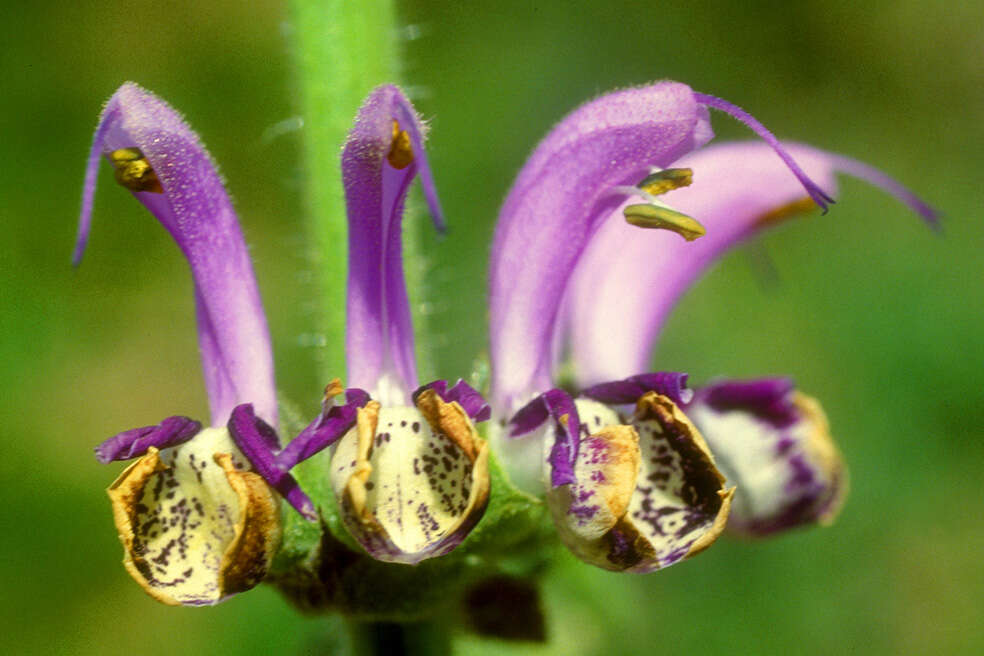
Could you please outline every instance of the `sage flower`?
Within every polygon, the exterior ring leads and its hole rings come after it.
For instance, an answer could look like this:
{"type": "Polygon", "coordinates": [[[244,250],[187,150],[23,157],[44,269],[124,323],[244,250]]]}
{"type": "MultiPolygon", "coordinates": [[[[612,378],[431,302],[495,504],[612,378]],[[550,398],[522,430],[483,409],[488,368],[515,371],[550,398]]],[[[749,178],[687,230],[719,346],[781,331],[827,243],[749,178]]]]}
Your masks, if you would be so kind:
{"type": "MultiPolygon", "coordinates": [[[[699,217],[708,235],[690,244],[664,231],[643,231],[616,219],[602,224],[576,266],[565,300],[564,326],[575,384],[582,388],[624,378],[647,369],[659,330],[677,300],[723,252],[765,230],[817,207],[765,143],[740,142],[708,146],[673,163],[693,172],[694,184],[666,192],[663,198],[678,211],[699,217]]],[[[764,535],[801,525],[832,522],[847,493],[847,470],[830,432],[820,403],[796,390],[789,379],[765,379],[758,381],[722,381],[698,390],[695,399],[684,407],[714,453],[730,484],[737,486],[728,530],[747,535],[764,535]]],[[[836,191],[836,173],[843,172],[876,185],[905,202],[932,227],[939,228],[936,212],[895,180],[859,161],[799,144],[787,144],[786,149],[825,190],[836,191]]]]}
{"type": "MultiPolygon", "coordinates": [[[[492,401],[498,417],[495,446],[507,460],[518,483],[543,479],[559,535],[578,557],[606,569],[645,572],[669,566],[706,548],[723,531],[732,503],[753,480],[758,462],[749,463],[742,476],[718,468],[716,458],[744,448],[743,439],[714,429],[701,414],[713,442],[684,414],[693,397],[685,374],[647,374],[651,346],[668,309],[695,277],[727,247],[799,209],[831,204],[832,171],[839,168],[885,187],[934,222],[934,212],[886,175],[857,162],[798,147],[787,149],[751,115],[726,101],[699,93],[680,83],[662,82],[602,96],[574,111],[550,132],[523,167],[501,211],[493,245],[490,286],[492,401]],[[724,111],[750,126],[766,143],[697,149],[712,138],[707,108],[724,111]],[[579,395],[557,388],[556,374],[569,354],[579,395]]],[[[842,499],[839,456],[830,455],[817,494],[828,499],[842,499]]],[[[786,490],[775,484],[761,493],[769,496],[786,490]]],[[[747,495],[741,513],[754,506],[747,495]]],[[[779,498],[774,507],[794,506],[779,498]]]]}
{"type": "Polygon", "coordinates": [[[316,509],[287,470],[343,434],[355,421],[355,407],[363,399],[357,390],[350,390],[346,406],[334,406],[330,398],[342,391],[337,383],[329,386],[320,416],[282,452],[275,430],[278,410],[268,329],[252,267],[235,212],[211,158],[195,134],[169,105],[132,83],[126,83],[110,98],[101,115],[88,160],[74,263],[79,264],[88,238],[98,167],[103,156],[112,163],[116,181],[131,192],[169,232],[189,263],[193,279],[200,351],[211,413],[210,427],[183,416],[167,417],[160,424],[124,431],[95,448],[99,462],[140,458],[126,469],[108,490],[124,551],[124,564],[135,580],[153,597],[167,604],[208,605],[255,586],[263,578],[281,541],[280,495],[307,519],[317,519],[316,509]]]}
{"type": "Polygon", "coordinates": [[[445,380],[418,386],[414,353],[414,336],[403,271],[402,250],[403,205],[410,183],[418,174],[436,227],[443,229],[443,218],[423,146],[424,128],[412,107],[398,87],[382,86],[374,90],[361,107],[341,155],[349,228],[349,265],[346,340],[347,362],[350,382],[369,391],[372,400],[359,409],[357,425],[337,443],[332,457],[331,479],[348,532],[376,559],[411,564],[447,553],[462,541],[484,514],[489,494],[488,446],[475,429],[475,423],[489,418],[489,409],[482,396],[461,380],[449,387],[445,380]]]}

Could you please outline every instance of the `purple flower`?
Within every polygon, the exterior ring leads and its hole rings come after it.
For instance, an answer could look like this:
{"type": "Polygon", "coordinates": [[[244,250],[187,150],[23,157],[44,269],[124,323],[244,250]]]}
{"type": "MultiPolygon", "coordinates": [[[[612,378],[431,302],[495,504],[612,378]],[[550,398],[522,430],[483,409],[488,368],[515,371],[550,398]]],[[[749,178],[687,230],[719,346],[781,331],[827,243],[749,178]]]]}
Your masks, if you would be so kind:
{"type": "MultiPolygon", "coordinates": [[[[492,403],[500,422],[508,418],[511,437],[533,433],[535,440],[496,439],[494,444],[520,482],[538,478],[530,466],[539,451],[553,515],[565,544],[586,561],[610,569],[649,571],[675,563],[709,545],[723,529],[732,492],[709,453],[744,447],[715,437],[707,442],[679,409],[692,399],[683,374],[646,374],[651,346],[670,307],[691,282],[724,250],[760,229],[808,207],[828,208],[835,169],[859,176],[897,195],[935,225],[935,213],[895,181],[862,163],[800,146],[785,147],[756,120],[737,106],[669,81],[608,94],[575,110],[550,132],[524,166],[501,211],[493,246],[490,280],[492,403]],[[766,143],[717,145],[693,152],[712,138],[707,107],[726,112],[752,128],[766,143]],[[564,356],[570,356],[575,386],[584,390],[576,399],[554,386],[564,356]]],[[[841,478],[828,475],[826,497],[841,498],[828,488],[841,478]]],[[[804,409],[799,418],[821,416],[804,409]]]]}
{"type": "Polygon", "coordinates": [[[423,146],[424,128],[408,100],[396,86],[380,86],[371,93],[360,110],[341,155],[349,226],[349,264],[346,347],[349,376],[353,383],[370,391],[373,399],[359,409],[357,426],[338,442],[332,457],[331,478],[346,528],[371,556],[381,560],[412,564],[447,553],[458,545],[483,515],[489,496],[488,445],[476,432],[474,423],[489,418],[489,409],[483,398],[462,380],[450,387],[440,380],[418,388],[413,331],[403,272],[401,227],[404,201],[411,181],[419,174],[430,211],[439,230],[444,224],[423,146]]]}
{"type": "Polygon", "coordinates": [[[318,513],[287,470],[344,434],[355,422],[355,407],[362,399],[357,390],[350,390],[346,406],[334,407],[330,398],[342,391],[337,382],[328,388],[321,415],[282,452],[272,425],[278,421],[270,339],[252,267],[235,212],[211,158],[196,136],[169,105],[134,84],[126,83],[111,97],[102,114],[89,155],[74,262],[79,263],[87,242],[99,162],[104,155],[114,166],[116,180],[136,197],[170,233],[190,264],[194,285],[200,349],[211,413],[211,429],[185,417],[168,417],[158,425],[124,431],[96,447],[97,459],[104,463],[140,457],[109,489],[129,571],[150,595],[166,603],[196,605],[216,603],[261,581],[280,541],[279,503],[272,491],[276,491],[306,518],[315,520],[318,513]]]}

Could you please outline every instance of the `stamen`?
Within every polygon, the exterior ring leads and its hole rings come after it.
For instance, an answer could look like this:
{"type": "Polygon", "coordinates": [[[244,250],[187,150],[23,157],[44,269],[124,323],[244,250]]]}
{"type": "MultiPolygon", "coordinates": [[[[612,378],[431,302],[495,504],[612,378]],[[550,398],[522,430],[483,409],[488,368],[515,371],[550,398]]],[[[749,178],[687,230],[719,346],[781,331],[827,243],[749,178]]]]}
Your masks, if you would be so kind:
{"type": "Polygon", "coordinates": [[[401,129],[399,123],[393,119],[393,133],[391,145],[387,158],[390,165],[396,169],[403,169],[410,165],[414,159],[413,151],[409,134],[404,130],[401,129]]]}
{"type": "Polygon", "coordinates": [[[342,394],[345,390],[339,378],[333,378],[325,388],[324,393],[324,402],[328,402],[336,396],[342,394]]]}
{"type": "Polygon", "coordinates": [[[163,193],[163,189],[157,176],[140,149],[136,148],[123,148],[111,152],[109,156],[114,168],[114,177],[120,185],[132,191],[141,192],[163,193]]]}
{"type": "Polygon", "coordinates": [[[627,222],[635,226],[651,229],[664,229],[677,233],[689,242],[706,235],[706,230],[701,224],[691,217],[666,207],[650,204],[638,204],[625,207],[623,213],[627,222]]]}
{"type": "Polygon", "coordinates": [[[689,186],[692,182],[693,169],[685,168],[670,168],[657,171],[652,173],[645,178],[638,184],[638,188],[649,194],[656,196],[681,187],[689,186]]]}
{"type": "Polygon", "coordinates": [[[765,227],[780,223],[788,219],[796,217],[813,209],[817,206],[813,199],[809,197],[804,197],[777,207],[762,214],[755,221],[756,227],[765,227]]]}
{"type": "Polygon", "coordinates": [[[812,181],[783,147],[777,138],[760,122],[743,109],[722,99],[704,94],[694,93],[695,100],[701,104],[728,114],[738,121],[743,123],[771,146],[805,188],[809,195],[825,214],[829,205],[835,202],[833,198],[824,192],[817,184],[812,181]]]}

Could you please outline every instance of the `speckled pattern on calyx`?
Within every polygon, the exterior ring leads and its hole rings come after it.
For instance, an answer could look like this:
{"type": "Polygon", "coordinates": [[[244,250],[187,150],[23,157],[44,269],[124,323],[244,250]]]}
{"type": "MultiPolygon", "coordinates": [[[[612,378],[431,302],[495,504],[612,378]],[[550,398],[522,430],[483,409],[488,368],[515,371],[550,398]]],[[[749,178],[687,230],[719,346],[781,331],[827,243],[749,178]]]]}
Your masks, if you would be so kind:
{"type": "Polygon", "coordinates": [[[187,444],[160,452],[156,448],[126,469],[108,490],[113,506],[114,516],[124,549],[124,565],[149,595],[167,604],[208,605],[217,603],[229,595],[249,589],[262,580],[280,540],[279,503],[260,476],[247,470],[248,464],[233,444],[226,429],[205,429],[187,444]]]}
{"type": "Polygon", "coordinates": [[[373,401],[360,410],[357,426],[340,440],[333,455],[331,469],[332,484],[339,499],[346,526],[369,554],[380,560],[413,564],[448,552],[460,543],[485,511],[489,488],[487,444],[479,438],[465,411],[456,403],[445,403],[430,389],[417,396],[417,407],[382,407],[373,401]]]}

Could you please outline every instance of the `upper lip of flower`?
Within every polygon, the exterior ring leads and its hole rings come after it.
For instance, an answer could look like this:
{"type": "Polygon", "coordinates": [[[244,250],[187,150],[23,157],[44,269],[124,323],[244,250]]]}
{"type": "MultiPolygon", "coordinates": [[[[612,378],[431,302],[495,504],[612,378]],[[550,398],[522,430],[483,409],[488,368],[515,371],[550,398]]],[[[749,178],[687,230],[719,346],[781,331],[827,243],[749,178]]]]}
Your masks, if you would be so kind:
{"type": "Polygon", "coordinates": [[[410,392],[417,387],[413,329],[405,285],[402,258],[402,218],[404,201],[411,182],[419,174],[429,209],[437,228],[443,230],[443,217],[423,144],[424,128],[409,102],[396,86],[387,85],[375,89],[366,101],[342,152],[342,171],[349,225],[349,262],[346,343],[349,383],[370,390],[374,397],[389,401],[390,393],[381,389],[388,383],[397,387],[392,392],[402,404],[408,402],[410,392]],[[400,151],[398,157],[394,151],[398,144],[400,151]]]}
{"type": "Polygon", "coordinates": [[[125,84],[109,99],[101,115],[88,158],[78,236],[73,262],[79,263],[88,239],[98,169],[101,158],[123,148],[138,148],[158,177],[163,193],[133,191],[134,196],[150,210],[172,236],[187,259],[193,275],[200,349],[213,426],[224,425],[236,404],[253,402],[260,417],[276,426],[277,406],[270,338],[252,266],[238,220],[215,165],[196,135],[170,106],[132,82],[125,84]]]}
{"type": "Polygon", "coordinates": [[[769,210],[807,195],[823,209],[831,199],[810,176],[817,176],[824,188],[834,188],[833,170],[841,170],[868,180],[901,198],[934,225],[936,213],[894,180],[860,162],[797,145],[786,148],[754,118],[736,106],[672,81],[616,92],[587,103],[567,116],[544,138],[520,172],[502,208],[496,228],[490,267],[490,325],[493,408],[506,418],[530,398],[551,387],[557,363],[570,337],[579,385],[621,378],[647,369],[649,349],[660,321],[674,300],[712,258],[759,226],[755,221],[769,210]],[[691,244],[671,234],[625,226],[620,213],[625,205],[652,198],[634,186],[654,168],[672,165],[694,169],[694,185],[667,193],[667,199],[676,209],[713,225],[710,234],[691,244]],[[750,126],[766,143],[709,147],[687,155],[713,137],[706,107],[723,110],[750,126]],[[608,232],[631,241],[614,246],[608,232]],[[654,280],[657,269],[674,282],[654,280]],[[626,315],[621,305],[631,301],[632,314],[626,315]]]}

